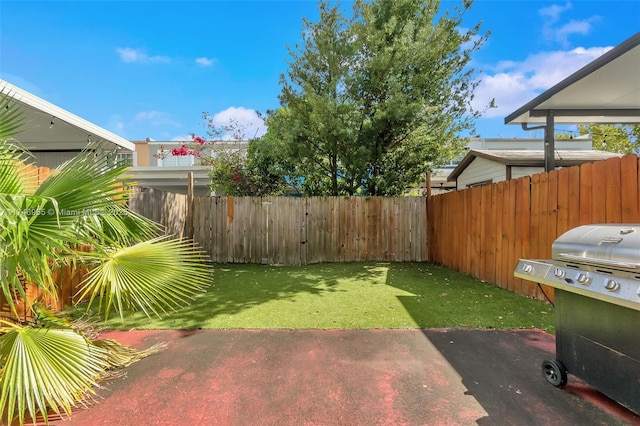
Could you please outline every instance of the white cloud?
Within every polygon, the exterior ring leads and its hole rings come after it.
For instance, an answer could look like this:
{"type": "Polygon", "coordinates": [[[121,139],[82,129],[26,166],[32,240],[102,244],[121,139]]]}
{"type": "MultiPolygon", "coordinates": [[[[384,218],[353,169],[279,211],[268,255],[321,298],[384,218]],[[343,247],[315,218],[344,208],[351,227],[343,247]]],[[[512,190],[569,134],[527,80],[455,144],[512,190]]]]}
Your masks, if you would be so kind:
{"type": "Polygon", "coordinates": [[[483,117],[504,117],[532,99],[541,92],[551,87],[610,49],[612,47],[595,47],[593,48],[578,48],[567,51],[559,51],[543,52],[531,55],[521,62],[506,60],[498,63],[481,77],[481,81],[476,89],[473,104],[474,109],[482,111],[493,97],[497,107],[486,112],[483,117]]]}
{"type": "Polygon", "coordinates": [[[170,115],[167,113],[155,110],[149,111],[144,111],[137,113],[134,117],[133,121],[136,123],[145,123],[154,126],[166,126],[181,127],[181,124],[172,119],[170,115]]]}
{"type": "Polygon", "coordinates": [[[563,46],[569,46],[569,36],[576,34],[583,35],[587,35],[590,33],[593,23],[597,21],[600,17],[595,16],[588,19],[580,21],[572,20],[556,28],[545,28],[545,37],[550,38],[561,44],[563,46]]]}
{"type": "Polygon", "coordinates": [[[214,65],[215,61],[216,60],[204,57],[200,57],[195,59],[196,64],[197,64],[203,67],[209,67],[214,65]]]}
{"type": "Polygon", "coordinates": [[[563,6],[561,6],[556,4],[545,7],[538,10],[538,13],[544,18],[549,21],[553,23],[557,22],[560,18],[560,15],[564,12],[572,8],[572,3],[568,2],[563,6]]]}
{"type": "Polygon", "coordinates": [[[117,113],[110,115],[105,128],[113,132],[118,135],[126,138],[128,136],[126,131],[127,129],[127,124],[125,120],[121,114],[117,113]]]}
{"type": "Polygon", "coordinates": [[[546,40],[556,42],[565,47],[569,46],[569,37],[573,35],[586,35],[590,33],[594,22],[598,21],[601,17],[595,16],[580,20],[576,20],[562,21],[562,14],[573,7],[571,3],[567,2],[564,6],[558,5],[553,5],[539,9],[538,12],[543,19],[544,23],[542,29],[543,36],[546,40]]]}
{"type": "MultiPolygon", "coordinates": [[[[212,116],[212,124],[218,127],[223,127],[237,125],[243,139],[251,139],[261,137],[266,131],[266,127],[263,120],[258,115],[255,110],[249,109],[242,107],[230,107],[225,110],[219,112],[212,116]]],[[[221,138],[224,140],[229,140],[233,138],[229,133],[221,138]]]]}
{"type": "Polygon", "coordinates": [[[136,49],[127,47],[125,48],[116,48],[116,52],[117,52],[121,60],[126,63],[170,63],[171,61],[168,56],[150,56],[145,53],[139,49],[136,49]]]}
{"type": "Polygon", "coordinates": [[[165,112],[154,110],[137,112],[133,117],[129,116],[125,117],[121,114],[114,114],[109,117],[107,128],[117,134],[126,138],[134,138],[143,139],[152,134],[160,135],[161,140],[166,140],[170,133],[165,130],[168,128],[181,128],[182,124],[173,119],[171,115],[165,112]]]}

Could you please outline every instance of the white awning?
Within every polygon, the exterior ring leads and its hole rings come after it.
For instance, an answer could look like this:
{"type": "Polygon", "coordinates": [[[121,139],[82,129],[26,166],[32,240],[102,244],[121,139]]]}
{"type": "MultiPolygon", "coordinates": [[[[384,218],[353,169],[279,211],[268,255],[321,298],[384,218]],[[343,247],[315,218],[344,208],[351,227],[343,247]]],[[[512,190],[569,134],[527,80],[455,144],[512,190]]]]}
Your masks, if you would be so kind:
{"type": "Polygon", "coordinates": [[[587,123],[592,124],[629,124],[640,123],[640,32],[639,32],[546,91],[505,118],[505,124],[521,124],[525,131],[544,127],[545,135],[545,171],[554,170],[554,127],[556,123],[569,124],[587,123]]]}
{"type": "Polygon", "coordinates": [[[548,114],[552,115],[555,123],[571,124],[588,123],[606,123],[625,124],[640,123],[640,32],[639,32],[593,61],[512,113],[505,118],[505,124],[545,124],[548,114]]]}
{"type": "Polygon", "coordinates": [[[21,108],[24,112],[24,116],[27,121],[24,131],[14,137],[25,147],[32,151],[53,151],[80,150],[86,147],[89,141],[93,142],[100,141],[113,144],[117,147],[131,151],[135,151],[135,145],[129,141],[36,96],[24,90],[19,88],[4,80],[0,80],[0,93],[10,95],[14,100],[17,108],[21,108]]]}

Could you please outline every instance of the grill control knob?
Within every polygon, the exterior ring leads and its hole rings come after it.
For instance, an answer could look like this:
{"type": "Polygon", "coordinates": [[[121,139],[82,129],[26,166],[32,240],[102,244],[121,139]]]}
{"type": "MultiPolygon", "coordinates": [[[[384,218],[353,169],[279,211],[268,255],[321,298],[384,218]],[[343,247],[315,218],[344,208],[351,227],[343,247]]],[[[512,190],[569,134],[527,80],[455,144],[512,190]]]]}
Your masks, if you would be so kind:
{"type": "Polygon", "coordinates": [[[556,268],[554,272],[554,274],[556,277],[561,279],[565,277],[566,276],[566,272],[562,269],[558,268],[556,268]]]}
{"type": "Polygon", "coordinates": [[[577,278],[578,283],[579,283],[582,285],[589,285],[591,282],[591,277],[590,277],[583,273],[580,273],[577,278]]]}
{"type": "Polygon", "coordinates": [[[529,264],[526,264],[522,266],[522,271],[525,273],[531,273],[533,270],[533,266],[529,264]]]}
{"type": "Polygon", "coordinates": [[[612,292],[617,291],[620,289],[620,284],[617,282],[611,279],[608,279],[605,285],[604,284],[605,289],[612,292]]]}

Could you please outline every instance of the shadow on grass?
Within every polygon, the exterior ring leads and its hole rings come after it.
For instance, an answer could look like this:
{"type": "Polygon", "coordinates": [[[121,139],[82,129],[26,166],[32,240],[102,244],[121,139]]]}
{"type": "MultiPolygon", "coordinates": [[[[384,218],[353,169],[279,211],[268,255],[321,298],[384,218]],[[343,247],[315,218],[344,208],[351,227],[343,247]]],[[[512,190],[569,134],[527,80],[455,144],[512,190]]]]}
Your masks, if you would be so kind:
{"type": "Polygon", "coordinates": [[[425,263],[362,262],[358,263],[339,263],[298,266],[273,266],[249,264],[215,265],[211,286],[187,306],[158,318],[147,318],[141,312],[125,317],[124,323],[113,313],[105,324],[105,328],[126,329],[171,329],[192,330],[202,328],[477,328],[509,329],[514,328],[536,328],[553,332],[553,308],[549,305],[523,297],[441,266],[425,263]]]}
{"type": "Polygon", "coordinates": [[[199,295],[187,306],[177,311],[164,315],[162,319],[148,318],[139,313],[126,316],[124,324],[113,314],[105,324],[107,328],[125,329],[146,328],[165,328],[191,330],[200,328],[208,321],[218,316],[235,314],[272,301],[294,301],[298,297],[305,294],[321,297],[326,294],[346,291],[338,288],[339,280],[350,279],[364,281],[384,281],[383,277],[386,270],[370,263],[348,263],[346,264],[318,264],[292,268],[254,264],[238,265],[215,265],[212,284],[204,293],[199,295]]]}
{"type": "Polygon", "coordinates": [[[479,281],[469,276],[442,266],[426,263],[390,263],[386,284],[402,290],[413,295],[399,295],[398,299],[419,328],[493,328],[497,329],[536,328],[550,332],[554,331],[554,314],[552,306],[479,281]]]}

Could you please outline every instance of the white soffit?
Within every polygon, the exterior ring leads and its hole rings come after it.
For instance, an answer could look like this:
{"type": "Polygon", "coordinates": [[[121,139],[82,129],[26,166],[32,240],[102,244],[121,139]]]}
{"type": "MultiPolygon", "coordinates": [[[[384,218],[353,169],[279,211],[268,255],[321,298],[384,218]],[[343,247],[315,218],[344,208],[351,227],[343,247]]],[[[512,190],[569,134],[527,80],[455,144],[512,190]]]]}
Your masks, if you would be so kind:
{"type": "Polygon", "coordinates": [[[26,122],[24,131],[14,137],[18,141],[27,149],[37,151],[77,150],[86,148],[88,139],[92,142],[99,141],[111,143],[126,150],[135,151],[135,145],[129,141],[36,96],[24,90],[19,88],[4,80],[0,80],[0,93],[9,95],[16,103],[16,107],[23,109],[26,122]]]}
{"type": "Polygon", "coordinates": [[[604,54],[506,117],[505,124],[545,124],[548,112],[552,113],[556,123],[604,123],[627,124],[640,123],[640,32],[604,54]]]}

